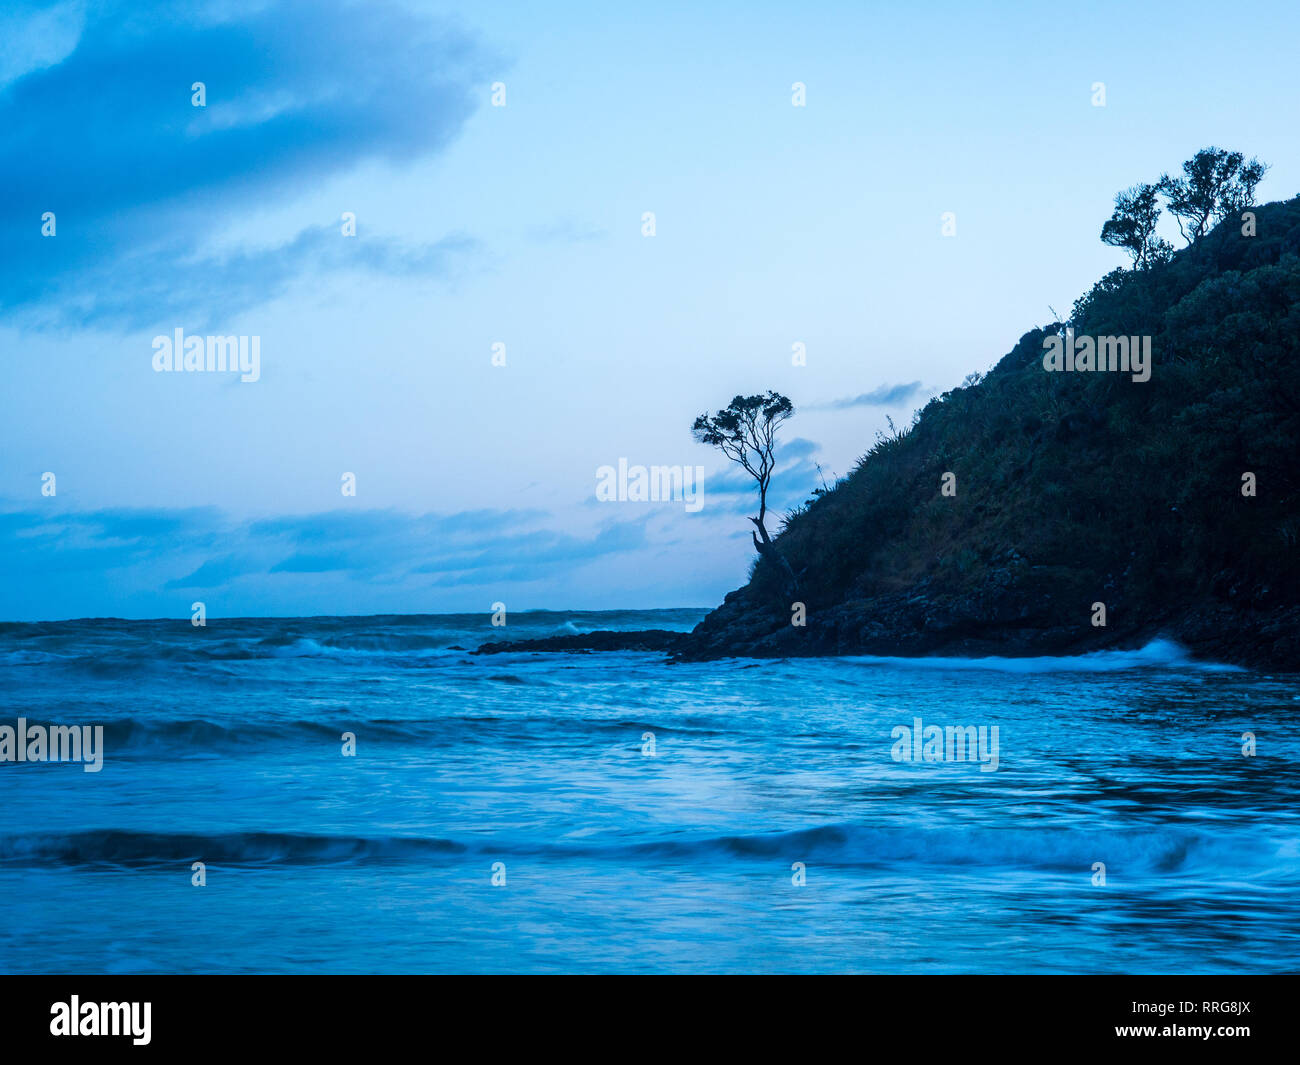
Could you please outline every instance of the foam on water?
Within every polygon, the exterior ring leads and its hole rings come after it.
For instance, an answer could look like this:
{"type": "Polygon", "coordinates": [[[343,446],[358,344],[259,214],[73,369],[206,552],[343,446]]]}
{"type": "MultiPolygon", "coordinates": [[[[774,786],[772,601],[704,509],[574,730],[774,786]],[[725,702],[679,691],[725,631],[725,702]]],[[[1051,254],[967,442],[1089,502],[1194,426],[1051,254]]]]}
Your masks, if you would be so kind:
{"type": "Polygon", "coordinates": [[[1171,640],[1158,637],[1139,649],[1098,651],[1069,656],[1002,657],[992,656],[973,658],[933,656],[925,657],[849,656],[849,660],[864,665],[882,665],[905,668],[956,669],[980,669],[1019,673],[1070,672],[1111,672],[1125,670],[1153,668],[1166,669],[1173,668],[1217,672],[1242,672],[1241,667],[1192,659],[1186,650],[1171,640]]]}

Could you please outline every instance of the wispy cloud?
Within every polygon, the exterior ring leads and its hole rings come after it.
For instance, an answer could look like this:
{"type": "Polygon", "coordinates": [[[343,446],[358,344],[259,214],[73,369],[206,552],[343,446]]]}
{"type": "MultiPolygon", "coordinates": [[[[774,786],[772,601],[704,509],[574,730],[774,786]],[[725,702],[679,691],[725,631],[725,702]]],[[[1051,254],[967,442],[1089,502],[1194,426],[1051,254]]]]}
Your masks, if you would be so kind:
{"type": "MultiPolygon", "coordinates": [[[[775,453],[776,467],[769,486],[768,507],[776,511],[787,509],[803,501],[821,479],[816,460],[821,445],[802,437],[794,437],[779,444],[775,453]]],[[[757,488],[753,477],[736,465],[731,464],[708,477],[706,484],[710,505],[737,514],[749,514],[757,509],[757,488]]]]}
{"type": "Polygon", "coordinates": [[[923,386],[919,380],[910,383],[894,385],[882,385],[869,392],[824,403],[807,405],[809,409],[832,410],[841,410],[859,407],[892,407],[901,406],[911,401],[923,392],[923,386]]]}
{"type": "Polygon", "coordinates": [[[32,308],[27,320],[29,325],[51,327],[72,323],[84,325],[110,323],[127,328],[141,328],[184,315],[191,331],[201,332],[230,315],[280,296],[296,281],[349,270],[374,272],[394,277],[445,276],[479,247],[475,239],[455,235],[431,244],[405,246],[382,239],[344,240],[333,225],[307,228],[285,244],[263,249],[243,249],[223,254],[195,253],[186,237],[121,252],[113,259],[87,263],[76,275],[76,282],[48,303],[32,308]]]}
{"type": "Polygon", "coordinates": [[[232,593],[243,585],[273,594],[278,583],[328,576],[340,582],[400,584],[421,589],[537,580],[559,573],[577,572],[593,561],[645,547],[647,512],[632,520],[607,520],[584,535],[547,529],[548,513],[536,510],[478,510],[447,514],[412,514],[391,510],[339,511],[257,520],[238,520],[215,508],[172,510],[159,508],[111,509],[83,512],[39,509],[0,511],[0,601],[0,618],[16,616],[4,603],[6,596],[29,586],[40,596],[66,582],[80,582],[83,600],[102,598],[131,570],[133,583],[177,593],[179,598],[232,593]]]}

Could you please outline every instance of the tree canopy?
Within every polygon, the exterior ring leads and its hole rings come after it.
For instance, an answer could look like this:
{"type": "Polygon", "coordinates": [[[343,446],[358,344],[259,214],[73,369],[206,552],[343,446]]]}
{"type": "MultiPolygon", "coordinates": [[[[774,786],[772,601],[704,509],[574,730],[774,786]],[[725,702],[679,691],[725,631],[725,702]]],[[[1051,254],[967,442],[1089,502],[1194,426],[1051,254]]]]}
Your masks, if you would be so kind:
{"type": "Polygon", "coordinates": [[[1182,164],[1181,176],[1162,175],[1157,182],[1136,185],[1117,194],[1113,214],[1103,225],[1099,238],[1106,244],[1125,249],[1133,257],[1133,268],[1141,270],[1169,261],[1173,254],[1172,244],[1155,234],[1161,213],[1160,197],[1173,215],[1187,246],[1197,245],[1205,234],[1223,220],[1254,205],[1256,189],[1269,167],[1253,158],[1247,161],[1242,153],[1210,146],[1202,149],[1182,164]]]}
{"type": "Polygon", "coordinates": [[[1158,185],[1168,201],[1169,210],[1176,218],[1180,231],[1189,244],[1196,244],[1211,227],[1232,214],[1254,204],[1255,189],[1269,168],[1255,159],[1246,162],[1242,153],[1210,147],[1201,150],[1182,164],[1182,177],[1162,176],[1158,185]]]}
{"type": "Polygon", "coordinates": [[[1159,186],[1151,184],[1139,184],[1116,195],[1114,214],[1102,227],[1101,239],[1104,243],[1125,249],[1132,255],[1134,268],[1143,269],[1156,262],[1167,261],[1173,251],[1172,245],[1156,235],[1156,228],[1161,212],[1159,201],[1159,186]]]}

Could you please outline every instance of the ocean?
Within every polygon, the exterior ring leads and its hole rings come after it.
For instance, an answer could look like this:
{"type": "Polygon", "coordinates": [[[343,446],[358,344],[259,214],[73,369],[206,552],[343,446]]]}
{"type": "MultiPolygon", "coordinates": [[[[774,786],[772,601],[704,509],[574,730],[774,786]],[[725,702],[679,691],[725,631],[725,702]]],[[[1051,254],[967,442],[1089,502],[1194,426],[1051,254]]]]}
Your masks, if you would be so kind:
{"type": "Polygon", "coordinates": [[[800,659],[671,664],[653,653],[469,655],[485,640],[643,627],[690,630],[703,610],[509,614],[506,628],[492,628],[489,615],[154,621],[97,620],[0,625],[0,725],[102,725],[102,764],[96,773],[75,762],[0,761],[0,970],[19,973],[690,972],[1259,973],[1300,969],[1300,815],[1297,811],[1298,679],[1190,661],[1173,643],[1066,659],[800,659]]]}

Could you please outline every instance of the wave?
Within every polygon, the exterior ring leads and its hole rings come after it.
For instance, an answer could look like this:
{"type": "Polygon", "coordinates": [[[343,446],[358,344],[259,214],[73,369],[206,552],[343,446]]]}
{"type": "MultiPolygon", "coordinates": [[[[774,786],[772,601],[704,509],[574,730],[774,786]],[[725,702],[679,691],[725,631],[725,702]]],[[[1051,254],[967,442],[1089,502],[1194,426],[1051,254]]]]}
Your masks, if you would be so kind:
{"type": "Polygon", "coordinates": [[[99,674],[112,675],[189,666],[207,669],[213,665],[281,659],[330,659],[416,665],[463,656],[466,648],[449,637],[445,643],[395,641],[390,647],[377,640],[369,646],[356,646],[308,637],[299,637],[289,640],[224,640],[220,642],[187,644],[159,642],[151,645],[130,644],[119,647],[79,647],[72,653],[24,649],[0,651],[0,666],[41,666],[58,664],[99,674]]]}
{"type": "Polygon", "coordinates": [[[414,861],[465,851],[465,846],[449,840],[420,837],[362,837],[274,832],[242,832],[211,834],[158,833],[112,830],[79,832],[53,836],[0,837],[0,864],[31,865],[145,867],[197,861],[224,865],[317,864],[414,861]]]}
{"type": "Polygon", "coordinates": [[[688,631],[706,611],[693,609],[656,611],[554,612],[518,612],[511,615],[509,631],[491,626],[489,614],[386,616],[352,618],[212,619],[206,627],[194,628],[187,619],[139,621],[97,619],[57,622],[0,622],[0,666],[33,666],[63,664],[99,674],[164,668],[171,663],[204,665],[212,661],[312,658],[363,661],[380,658],[395,664],[422,662],[463,653],[468,649],[491,640],[584,634],[598,631],[664,627],[688,631]]]}
{"type": "Polygon", "coordinates": [[[1239,876],[1284,872],[1290,879],[1300,875],[1300,839],[1269,840],[1256,834],[1209,834],[1167,826],[1140,830],[921,828],[832,824],[785,832],[580,844],[407,836],[319,835],[268,831],[197,834],[105,830],[49,835],[0,836],[0,864],[27,866],[111,866],[130,868],[200,861],[236,866],[398,863],[456,854],[537,859],[667,863],[692,867],[715,866],[719,860],[772,863],[786,870],[794,861],[831,868],[925,869],[973,866],[992,871],[1013,869],[1090,876],[1094,862],[1104,862],[1109,876],[1202,875],[1230,868],[1239,876]]]}
{"type": "MultiPolygon", "coordinates": [[[[685,722],[669,725],[651,722],[588,717],[556,717],[544,712],[499,714],[457,714],[419,719],[379,718],[351,718],[342,710],[324,720],[274,720],[256,719],[218,722],[207,718],[124,718],[96,722],[92,714],[76,723],[102,727],[105,747],[111,753],[161,754],[219,750],[232,747],[252,748],[283,744],[339,743],[343,732],[353,732],[360,742],[428,743],[445,741],[452,745],[469,745],[506,735],[529,735],[534,729],[552,736],[607,734],[624,737],[629,744],[638,745],[643,731],[653,731],[657,736],[682,735],[705,737],[724,735],[722,731],[685,722]]],[[[29,727],[67,725],[67,721],[46,721],[30,716],[25,719],[29,727]]],[[[524,683],[508,675],[488,678],[506,683],[524,683]]]]}
{"type": "Polygon", "coordinates": [[[34,666],[74,661],[78,655],[32,650],[15,650],[0,653],[0,665],[25,666],[34,666]]]}
{"type": "Polygon", "coordinates": [[[321,721],[299,721],[276,723],[220,723],[201,718],[187,719],[146,720],[127,718],[103,723],[105,744],[114,747],[126,747],[181,744],[209,747],[230,744],[237,745],[294,738],[311,739],[335,739],[343,729],[321,721]]]}
{"type": "Polygon", "coordinates": [[[1183,829],[1157,828],[1135,831],[1070,829],[1066,828],[1016,829],[876,827],[851,824],[834,824],[782,833],[722,836],[691,840],[655,841],[628,848],[641,855],[685,858],[723,856],[823,863],[830,866],[963,866],[1089,872],[1094,862],[1104,862],[1111,873],[1122,871],[1163,874],[1208,869],[1263,867],[1282,862],[1300,873],[1300,852],[1294,839],[1269,843],[1256,835],[1211,835],[1183,829]]]}
{"type": "Polygon", "coordinates": [[[865,665],[939,669],[980,669],[1016,673],[1084,672],[1091,673],[1104,673],[1143,668],[1188,669],[1206,672],[1246,672],[1241,667],[1192,659],[1187,651],[1171,639],[1157,638],[1141,648],[1130,650],[1106,650],[1071,656],[1009,657],[991,656],[978,658],[928,657],[849,656],[845,660],[865,665]]]}
{"type": "Polygon", "coordinates": [[[413,646],[407,641],[386,644],[381,641],[373,641],[370,646],[356,646],[334,642],[321,643],[311,637],[300,637],[289,643],[263,641],[261,645],[235,657],[311,658],[324,657],[363,659],[404,657],[411,658],[426,658],[446,656],[450,652],[448,646],[427,644],[413,646]]]}

